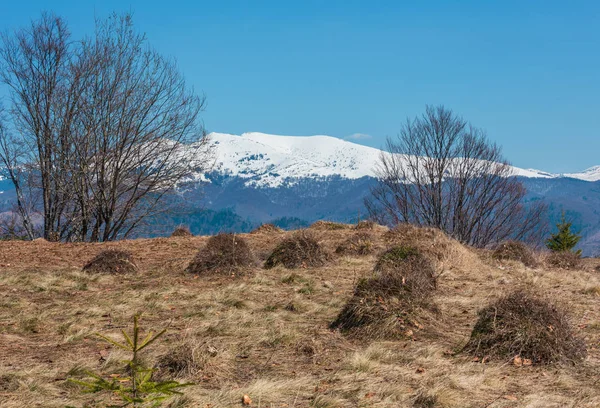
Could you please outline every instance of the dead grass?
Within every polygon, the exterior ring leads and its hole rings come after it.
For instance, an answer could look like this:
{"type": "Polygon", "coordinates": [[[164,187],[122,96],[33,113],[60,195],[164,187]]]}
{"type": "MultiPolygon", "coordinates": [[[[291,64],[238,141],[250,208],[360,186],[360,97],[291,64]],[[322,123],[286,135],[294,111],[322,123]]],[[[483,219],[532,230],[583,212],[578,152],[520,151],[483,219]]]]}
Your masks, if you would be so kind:
{"type": "Polygon", "coordinates": [[[371,230],[375,229],[376,225],[376,223],[370,220],[362,220],[364,221],[359,221],[354,227],[355,229],[360,230],[371,230]]]}
{"type": "Polygon", "coordinates": [[[363,256],[371,254],[376,250],[373,237],[370,233],[362,232],[362,231],[352,235],[346,240],[336,248],[335,253],[341,255],[346,255],[363,256]]]}
{"type": "Polygon", "coordinates": [[[400,246],[416,248],[419,252],[435,261],[439,269],[462,268],[473,263],[475,258],[473,253],[456,241],[449,237],[443,231],[433,228],[422,228],[407,224],[399,224],[399,225],[383,234],[383,239],[388,246],[400,246]]]}
{"type": "Polygon", "coordinates": [[[438,406],[437,396],[435,394],[421,393],[417,395],[412,405],[416,408],[436,408],[436,406],[438,406]]]}
{"type": "Polygon", "coordinates": [[[498,260],[509,260],[522,262],[525,266],[532,267],[536,267],[538,263],[533,250],[524,243],[515,241],[508,241],[500,244],[495,248],[492,254],[492,257],[498,260]]]}
{"type": "Polygon", "coordinates": [[[474,328],[469,341],[465,347],[466,351],[480,358],[496,358],[506,361],[514,361],[521,364],[530,360],[531,364],[570,363],[578,363],[586,357],[586,343],[575,334],[565,313],[550,302],[530,293],[520,290],[503,297],[480,311],[478,320],[474,328]]]}
{"type": "Polygon", "coordinates": [[[423,327],[419,322],[421,309],[435,309],[431,297],[437,285],[437,280],[433,263],[413,248],[407,247],[395,247],[381,254],[375,266],[376,275],[359,281],[351,298],[334,321],[329,326],[333,329],[338,329],[355,337],[363,340],[382,339],[391,339],[412,336],[413,331],[423,327]]]}
{"type": "Polygon", "coordinates": [[[179,226],[172,232],[171,237],[190,237],[194,235],[190,232],[189,227],[185,226],[179,226]]]}
{"type": "Polygon", "coordinates": [[[83,271],[93,273],[120,274],[133,273],[137,272],[138,268],[133,258],[133,255],[128,251],[112,249],[101,251],[101,252],[92,259],[83,267],[83,271]]]}
{"type": "Polygon", "coordinates": [[[255,258],[245,238],[229,233],[221,233],[210,238],[207,242],[204,248],[201,248],[186,269],[186,272],[202,275],[209,275],[214,274],[238,276],[249,273],[250,268],[255,264],[255,258]]]}
{"type": "Polygon", "coordinates": [[[550,267],[559,269],[570,270],[578,269],[582,266],[582,261],[579,255],[573,252],[569,251],[563,251],[559,252],[549,252],[545,258],[545,263],[550,267]]]}
{"type": "MultiPolygon", "coordinates": [[[[236,279],[217,275],[209,279],[183,272],[199,249],[205,247],[208,237],[191,237],[184,239],[156,238],[100,244],[37,242],[0,242],[0,406],[8,408],[27,407],[108,406],[111,396],[81,395],[64,380],[88,368],[108,375],[121,368],[124,355],[91,336],[97,332],[117,338],[121,328],[129,328],[132,314],[143,311],[142,328],[169,328],[164,338],[145,357],[153,365],[170,356],[178,380],[196,383],[183,396],[171,399],[163,406],[213,408],[240,406],[241,397],[248,393],[255,407],[412,407],[418,399],[425,404],[428,397],[435,398],[437,407],[599,407],[600,403],[597,375],[600,359],[600,304],[594,287],[600,287],[600,275],[593,270],[599,261],[584,259],[582,269],[572,273],[541,267],[533,270],[516,263],[506,267],[493,260],[481,259],[476,252],[449,241],[442,261],[437,261],[435,302],[440,311],[435,321],[442,335],[431,336],[427,329],[417,330],[412,337],[383,341],[364,342],[328,328],[352,295],[359,280],[372,277],[376,256],[340,257],[333,263],[287,271],[281,267],[262,269],[236,279]],[[483,364],[456,352],[468,341],[477,317],[477,311],[516,287],[530,287],[561,304],[571,318],[574,332],[588,345],[588,358],[575,366],[517,367],[493,360],[483,364]],[[137,274],[92,274],[80,271],[84,263],[104,249],[126,250],[134,254],[139,270],[137,274]]],[[[294,234],[285,231],[277,235],[263,234],[243,235],[253,252],[270,254],[280,241],[294,234]]],[[[319,243],[324,249],[334,251],[354,230],[328,230],[319,232],[319,243]]],[[[385,228],[376,226],[372,232],[375,246],[386,247],[385,228]]],[[[432,248],[417,231],[418,244],[432,248]]],[[[444,237],[434,237],[435,242],[446,242],[444,237]]]]}
{"type": "Polygon", "coordinates": [[[312,267],[317,267],[325,265],[329,259],[329,255],[322,247],[315,236],[311,233],[307,231],[298,231],[278,244],[264,264],[266,269],[271,269],[278,265],[282,265],[287,268],[312,267]]]}
{"type": "Polygon", "coordinates": [[[323,231],[338,230],[342,230],[349,229],[351,225],[336,222],[319,220],[312,224],[309,228],[313,230],[323,231]]]}
{"type": "Polygon", "coordinates": [[[251,231],[250,234],[269,234],[280,233],[285,232],[280,228],[273,224],[269,223],[266,224],[263,224],[251,231]]]}
{"type": "Polygon", "coordinates": [[[207,346],[200,344],[195,344],[190,341],[186,341],[171,346],[170,350],[157,358],[154,368],[158,377],[164,380],[175,378],[198,378],[210,358],[216,356],[217,350],[212,346],[207,346]]]}

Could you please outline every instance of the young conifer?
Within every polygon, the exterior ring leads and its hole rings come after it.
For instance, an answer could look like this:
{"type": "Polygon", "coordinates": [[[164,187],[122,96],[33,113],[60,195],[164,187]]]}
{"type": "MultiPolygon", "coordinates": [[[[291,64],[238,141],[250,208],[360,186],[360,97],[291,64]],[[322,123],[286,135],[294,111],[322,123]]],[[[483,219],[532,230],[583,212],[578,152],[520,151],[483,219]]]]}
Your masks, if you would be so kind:
{"type": "Polygon", "coordinates": [[[125,361],[127,368],[122,375],[112,376],[108,379],[100,374],[89,371],[85,373],[91,378],[87,380],[70,379],[70,381],[82,387],[82,391],[88,393],[95,393],[104,391],[109,392],[121,400],[119,404],[108,406],[113,408],[132,407],[160,406],[161,402],[174,395],[182,395],[181,388],[193,385],[189,383],[181,383],[173,380],[163,381],[157,381],[153,379],[154,369],[145,366],[140,360],[139,352],[153,343],[166,332],[166,328],[155,335],[151,331],[144,337],[140,336],[140,329],[138,323],[138,315],[134,319],[133,335],[126,334],[128,333],[121,329],[124,341],[120,342],[99,334],[97,336],[112,345],[116,347],[131,353],[131,358],[125,361]]]}
{"type": "MultiPolygon", "coordinates": [[[[546,240],[546,245],[552,252],[560,252],[571,251],[577,244],[580,240],[581,236],[571,231],[572,226],[572,222],[567,221],[564,211],[563,211],[560,222],[556,224],[558,230],[556,234],[551,234],[550,238],[546,240]]],[[[581,255],[581,249],[574,252],[578,255],[581,255]]]]}

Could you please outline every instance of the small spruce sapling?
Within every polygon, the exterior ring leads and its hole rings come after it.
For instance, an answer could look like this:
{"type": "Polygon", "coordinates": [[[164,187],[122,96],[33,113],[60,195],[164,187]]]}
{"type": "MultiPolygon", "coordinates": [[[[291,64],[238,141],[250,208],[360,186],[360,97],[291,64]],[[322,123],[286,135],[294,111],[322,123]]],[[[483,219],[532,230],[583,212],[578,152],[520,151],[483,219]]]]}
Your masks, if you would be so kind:
{"type": "Polygon", "coordinates": [[[139,358],[139,352],[153,343],[167,331],[164,329],[155,335],[151,331],[141,340],[138,322],[138,316],[134,316],[134,325],[132,337],[125,332],[121,329],[124,341],[120,342],[99,334],[96,335],[115,347],[131,352],[131,358],[124,361],[128,368],[123,376],[113,376],[108,380],[99,374],[93,372],[85,371],[91,379],[84,381],[70,378],[70,381],[83,387],[83,392],[90,393],[109,391],[121,399],[121,403],[117,405],[110,405],[111,408],[124,407],[141,407],[146,406],[157,407],[166,399],[174,395],[182,395],[181,388],[192,385],[192,383],[182,383],[175,381],[153,381],[152,377],[154,370],[143,365],[139,358]]]}
{"type": "MultiPolygon", "coordinates": [[[[567,221],[564,211],[561,216],[561,221],[556,224],[558,230],[556,234],[551,234],[550,238],[546,240],[546,245],[552,252],[564,252],[571,251],[577,244],[581,238],[581,236],[571,231],[572,222],[567,221]]],[[[581,249],[573,252],[577,255],[581,255],[581,249]]]]}

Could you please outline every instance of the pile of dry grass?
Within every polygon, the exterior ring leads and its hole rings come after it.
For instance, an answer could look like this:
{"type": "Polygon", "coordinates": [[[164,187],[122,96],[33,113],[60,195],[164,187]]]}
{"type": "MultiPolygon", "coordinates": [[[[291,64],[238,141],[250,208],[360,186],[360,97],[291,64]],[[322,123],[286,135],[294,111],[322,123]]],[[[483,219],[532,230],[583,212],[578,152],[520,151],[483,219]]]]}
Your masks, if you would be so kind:
{"type": "Polygon", "coordinates": [[[249,268],[255,264],[255,258],[248,244],[244,238],[231,233],[221,233],[210,238],[207,242],[204,248],[200,249],[195,257],[188,266],[186,271],[192,273],[201,274],[245,275],[248,272],[249,268]]]}
{"type": "Polygon", "coordinates": [[[12,374],[0,374],[0,392],[12,393],[18,390],[19,386],[19,381],[18,377],[12,374]]]}
{"type": "Polygon", "coordinates": [[[371,234],[364,232],[359,232],[351,236],[337,247],[335,252],[340,255],[356,255],[361,256],[368,255],[374,252],[375,249],[373,236],[371,234]]]}
{"type": "Polygon", "coordinates": [[[375,276],[360,281],[356,287],[353,295],[337,317],[329,326],[333,329],[339,329],[343,332],[358,338],[369,339],[391,339],[410,336],[413,330],[423,327],[417,320],[421,309],[434,309],[434,305],[431,301],[431,296],[437,285],[437,279],[434,266],[430,260],[422,255],[415,248],[401,247],[396,247],[384,253],[378,262],[375,276]]]}
{"type": "Polygon", "coordinates": [[[533,250],[524,243],[516,241],[508,241],[498,245],[494,250],[492,254],[492,257],[498,260],[510,260],[522,262],[525,266],[534,267],[538,264],[533,250]]]}
{"type": "Polygon", "coordinates": [[[279,233],[283,232],[283,230],[275,225],[270,223],[266,223],[268,224],[263,224],[251,231],[250,234],[264,234],[279,233]]]}
{"type": "Polygon", "coordinates": [[[363,229],[372,230],[374,229],[376,224],[373,221],[369,220],[362,220],[364,221],[359,221],[355,226],[354,228],[360,230],[365,230],[363,229]]]}
{"type": "Polygon", "coordinates": [[[425,392],[420,392],[416,397],[413,402],[413,407],[418,408],[434,408],[438,407],[438,397],[434,394],[429,394],[425,392]]]}
{"type": "Polygon", "coordinates": [[[329,221],[318,220],[309,227],[310,229],[319,230],[323,230],[327,231],[334,230],[348,229],[349,225],[346,224],[329,221]]]}
{"type": "Polygon", "coordinates": [[[114,274],[119,274],[134,273],[138,271],[138,267],[133,258],[132,254],[128,251],[109,249],[100,252],[83,267],[83,271],[95,273],[114,274]]]}
{"type": "Polygon", "coordinates": [[[154,368],[158,378],[179,378],[183,377],[192,378],[198,374],[202,368],[204,361],[202,361],[199,351],[199,347],[195,347],[189,343],[184,343],[177,346],[165,354],[159,356],[154,368]]]}
{"type": "Polygon", "coordinates": [[[322,247],[314,235],[306,231],[302,230],[295,233],[278,244],[266,261],[264,265],[265,269],[270,269],[278,265],[282,265],[287,268],[312,267],[319,267],[325,265],[329,259],[329,255],[322,247]]]}
{"type": "Polygon", "coordinates": [[[374,268],[375,272],[381,275],[392,275],[395,277],[400,277],[404,285],[404,289],[410,291],[413,299],[427,298],[437,287],[437,277],[434,266],[430,259],[424,256],[416,249],[412,247],[404,247],[398,246],[387,250],[380,256],[374,268]]]}
{"type": "Polygon", "coordinates": [[[193,235],[187,226],[179,226],[172,232],[171,237],[189,237],[193,236],[193,235]]]}
{"type": "Polygon", "coordinates": [[[446,268],[452,266],[462,267],[470,265],[476,256],[472,254],[462,245],[457,241],[449,237],[442,231],[436,228],[420,227],[409,224],[398,224],[397,226],[383,234],[384,241],[390,246],[395,246],[414,247],[423,255],[428,257],[435,261],[440,268],[446,268]]]}
{"type": "Polygon", "coordinates": [[[579,255],[573,252],[569,251],[561,251],[559,252],[552,252],[546,256],[545,261],[548,266],[560,269],[570,270],[579,269],[582,265],[582,261],[579,255]]]}
{"type": "Polygon", "coordinates": [[[415,247],[396,246],[387,250],[380,255],[374,268],[375,272],[382,272],[388,270],[393,270],[402,267],[405,262],[407,258],[417,256],[419,255],[419,251],[415,247]]]}
{"type": "Polygon", "coordinates": [[[558,309],[550,303],[536,296],[524,291],[516,291],[502,298],[481,310],[469,341],[465,347],[464,351],[481,358],[488,358],[512,361],[517,355],[520,360],[529,360],[533,364],[546,364],[558,362],[576,362],[586,357],[586,349],[585,342],[576,336],[564,312],[558,309]]]}

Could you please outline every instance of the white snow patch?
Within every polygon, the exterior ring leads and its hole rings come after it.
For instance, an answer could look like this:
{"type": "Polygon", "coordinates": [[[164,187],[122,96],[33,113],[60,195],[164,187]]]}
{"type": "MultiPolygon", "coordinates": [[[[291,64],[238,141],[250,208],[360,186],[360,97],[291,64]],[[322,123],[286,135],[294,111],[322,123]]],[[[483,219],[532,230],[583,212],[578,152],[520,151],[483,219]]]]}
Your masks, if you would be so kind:
{"type": "Polygon", "coordinates": [[[578,173],[567,173],[560,175],[564,177],[579,179],[586,181],[594,182],[600,180],[600,166],[594,166],[582,172],[578,173]]]}
{"type": "Polygon", "coordinates": [[[249,179],[247,184],[252,185],[275,187],[295,179],[308,177],[319,178],[338,176],[349,179],[356,179],[367,176],[374,176],[374,170],[380,155],[380,150],[328,136],[278,136],[252,132],[254,133],[245,133],[240,136],[220,133],[210,133],[209,138],[215,149],[216,159],[214,170],[218,172],[249,179]]]}

